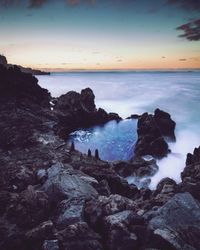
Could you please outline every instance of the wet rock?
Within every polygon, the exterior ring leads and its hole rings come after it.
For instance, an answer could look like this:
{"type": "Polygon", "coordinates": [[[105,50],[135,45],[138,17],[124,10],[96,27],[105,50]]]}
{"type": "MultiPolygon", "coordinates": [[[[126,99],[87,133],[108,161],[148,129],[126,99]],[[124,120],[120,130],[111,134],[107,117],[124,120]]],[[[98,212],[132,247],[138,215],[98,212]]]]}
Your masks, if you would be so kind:
{"type": "Polygon", "coordinates": [[[58,234],[58,238],[61,244],[63,250],[75,250],[73,249],[80,250],[84,250],[88,249],[95,250],[103,250],[103,248],[100,242],[101,241],[101,237],[90,228],[87,223],[83,222],[80,222],[75,224],[67,226],[65,230],[59,232],[58,234]]]}
{"type": "Polygon", "coordinates": [[[110,192],[113,194],[119,194],[130,198],[134,198],[138,191],[137,187],[134,185],[129,185],[127,181],[119,176],[110,164],[106,163],[107,162],[98,161],[90,159],[89,163],[88,160],[83,158],[81,161],[73,162],[71,163],[73,167],[77,168],[77,164],[80,170],[86,174],[91,176],[95,178],[99,183],[104,180],[107,181],[100,184],[106,183],[105,184],[105,189],[107,189],[107,184],[108,184],[110,192]]]}
{"type": "Polygon", "coordinates": [[[157,210],[154,214],[151,214],[149,222],[149,228],[153,231],[155,235],[158,235],[170,243],[174,248],[178,250],[187,249],[199,249],[200,247],[199,236],[200,238],[200,206],[199,202],[194,199],[189,193],[184,193],[180,194],[177,194],[172,198],[163,206],[157,210]]]}
{"type": "Polygon", "coordinates": [[[175,123],[171,118],[169,114],[165,112],[158,109],[156,109],[153,115],[146,113],[145,113],[139,118],[138,123],[138,127],[137,131],[138,135],[138,139],[136,143],[135,152],[137,156],[151,155],[158,158],[161,158],[165,156],[169,153],[168,145],[164,138],[166,138],[174,142],[175,138],[174,132],[175,128],[175,123]]]}
{"type": "Polygon", "coordinates": [[[82,222],[84,219],[84,207],[85,203],[84,199],[80,199],[74,198],[76,199],[71,199],[62,201],[59,205],[56,212],[57,215],[54,221],[58,229],[62,229],[66,228],[66,226],[80,222],[82,222]]]}

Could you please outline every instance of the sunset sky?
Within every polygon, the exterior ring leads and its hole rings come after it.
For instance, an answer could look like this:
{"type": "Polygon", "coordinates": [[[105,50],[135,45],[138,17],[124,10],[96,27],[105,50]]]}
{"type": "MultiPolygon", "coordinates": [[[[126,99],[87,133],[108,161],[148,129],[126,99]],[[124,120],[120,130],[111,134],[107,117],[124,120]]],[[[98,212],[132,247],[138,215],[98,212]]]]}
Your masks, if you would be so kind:
{"type": "Polygon", "coordinates": [[[61,71],[79,69],[97,70],[108,69],[157,69],[180,68],[200,68],[200,0],[81,0],[0,0],[0,54],[4,54],[10,63],[53,71],[61,71]]]}

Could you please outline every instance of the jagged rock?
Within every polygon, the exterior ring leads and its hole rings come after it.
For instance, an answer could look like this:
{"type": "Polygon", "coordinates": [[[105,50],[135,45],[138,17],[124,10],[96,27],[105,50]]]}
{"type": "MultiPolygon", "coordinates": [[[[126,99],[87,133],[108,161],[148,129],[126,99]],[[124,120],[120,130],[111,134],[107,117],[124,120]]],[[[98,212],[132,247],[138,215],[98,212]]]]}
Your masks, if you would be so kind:
{"type": "Polygon", "coordinates": [[[177,193],[179,189],[178,186],[175,181],[169,178],[163,178],[158,184],[156,188],[156,189],[153,194],[154,198],[153,197],[153,202],[155,206],[160,206],[164,204],[172,197],[177,193]]]}
{"type": "Polygon", "coordinates": [[[186,162],[186,166],[181,174],[182,183],[180,185],[181,190],[184,192],[190,192],[194,197],[200,201],[200,146],[199,148],[195,148],[193,154],[188,154],[187,157],[186,162]]]}
{"type": "Polygon", "coordinates": [[[69,133],[73,131],[78,128],[85,127],[90,127],[96,125],[103,124],[111,120],[119,120],[121,119],[118,115],[113,113],[109,114],[102,109],[97,110],[94,101],[95,96],[94,96],[93,92],[90,88],[82,89],[81,94],[74,91],[71,91],[59,97],[54,107],[54,111],[59,120],[59,124],[55,127],[55,131],[62,137],[67,137],[69,133]]]}
{"type": "Polygon", "coordinates": [[[187,249],[195,250],[200,248],[200,244],[199,240],[200,234],[200,206],[199,202],[194,199],[189,193],[184,193],[180,194],[177,194],[173,197],[163,206],[153,213],[145,216],[149,219],[149,228],[154,231],[154,234],[160,236],[171,244],[174,248],[178,250],[187,249]]]}
{"type": "Polygon", "coordinates": [[[54,221],[56,225],[57,228],[62,229],[66,228],[66,226],[80,222],[82,222],[84,219],[84,207],[85,203],[84,199],[80,199],[74,198],[75,199],[64,200],[60,203],[57,209],[56,215],[57,213],[57,215],[54,221]]]}
{"type": "Polygon", "coordinates": [[[81,197],[87,199],[92,197],[96,197],[98,194],[94,188],[87,182],[81,179],[78,175],[66,172],[63,165],[61,164],[56,164],[47,170],[48,174],[48,178],[42,187],[42,191],[43,189],[48,195],[50,200],[54,202],[55,202],[59,201],[63,199],[74,198],[79,198],[81,197]]]}
{"type": "Polygon", "coordinates": [[[73,249],[80,250],[84,250],[88,249],[93,250],[103,250],[103,248],[101,244],[100,243],[101,237],[90,228],[87,223],[83,222],[80,222],[75,224],[67,226],[65,230],[59,232],[58,234],[58,238],[61,243],[62,247],[63,250],[75,250],[73,249]]]}
{"type": "Polygon", "coordinates": [[[138,120],[138,127],[137,131],[138,135],[138,139],[136,143],[135,152],[136,156],[152,155],[153,156],[159,158],[161,158],[165,156],[169,153],[168,145],[166,141],[165,142],[165,138],[167,138],[173,141],[175,140],[174,129],[175,131],[175,123],[171,118],[169,114],[165,112],[158,109],[156,109],[153,115],[146,113],[143,114],[138,120]]]}
{"type": "Polygon", "coordinates": [[[78,168],[79,169],[86,174],[95,178],[99,183],[104,180],[106,180],[105,185],[105,189],[107,189],[107,184],[108,184],[110,192],[113,194],[119,194],[126,197],[133,198],[137,195],[138,191],[137,187],[134,184],[130,185],[128,183],[124,178],[122,178],[116,173],[111,165],[105,162],[98,161],[92,160],[90,157],[90,162],[88,162],[87,158],[85,161],[84,157],[83,159],[71,163],[74,168],[78,168]]]}

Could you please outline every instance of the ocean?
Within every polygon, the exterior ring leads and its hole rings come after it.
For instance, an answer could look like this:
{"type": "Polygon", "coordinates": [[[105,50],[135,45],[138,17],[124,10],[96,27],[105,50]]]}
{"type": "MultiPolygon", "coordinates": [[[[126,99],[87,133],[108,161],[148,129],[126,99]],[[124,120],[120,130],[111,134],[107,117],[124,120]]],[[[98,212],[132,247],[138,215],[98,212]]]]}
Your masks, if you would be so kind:
{"type": "MultiPolygon", "coordinates": [[[[40,86],[49,90],[53,97],[57,97],[69,91],[74,90],[80,92],[82,88],[90,87],[94,92],[96,106],[104,108],[108,112],[117,112],[121,117],[125,118],[133,114],[141,114],[145,112],[151,112],[158,108],[170,113],[172,118],[176,123],[176,137],[177,139],[175,143],[170,143],[171,154],[157,162],[159,169],[156,175],[151,178],[150,188],[154,189],[159,181],[165,177],[173,178],[176,182],[180,182],[180,174],[184,167],[187,153],[193,152],[194,148],[200,146],[200,71],[136,71],[132,72],[88,72],[52,73],[51,75],[37,76],[40,86]]],[[[131,120],[125,120],[119,123],[111,122],[104,126],[91,128],[86,130],[81,130],[77,131],[71,135],[71,139],[75,141],[76,148],[83,152],[87,152],[89,147],[93,153],[96,148],[99,148],[100,157],[105,160],[124,160],[128,159],[132,156],[134,149],[134,144],[137,138],[136,130],[137,126],[137,121],[131,120]]],[[[134,183],[134,178],[129,177],[128,181],[134,183]]]]}

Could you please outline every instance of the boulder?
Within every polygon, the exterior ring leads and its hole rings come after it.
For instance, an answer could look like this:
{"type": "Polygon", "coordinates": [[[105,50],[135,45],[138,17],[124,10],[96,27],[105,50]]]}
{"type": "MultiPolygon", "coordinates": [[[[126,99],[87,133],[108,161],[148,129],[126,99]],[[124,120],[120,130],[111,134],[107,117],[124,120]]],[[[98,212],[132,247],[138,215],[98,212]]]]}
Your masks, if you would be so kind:
{"type": "Polygon", "coordinates": [[[74,198],[75,199],[64,200],[59,204],[57,208],[55,220],[54,221],[58,229],[62,229],[66,228],[66,226],[80,222],[82,222],[84,219],[84,207],[85,203],[84,199],[80,199],[74,198]]]}
{"type": "Polygon", "coordinates": [[[42,190],[44,190],[48,195],[50,200],[55,203],[64,199],[73,198],[78,198],[83,197],[81,198],[88,199],[94,197],[98,195],[97,191],[87,182],[80,178],[77,174],[69,172],[65,169],[64,165],[58,163],[58,164],[53,165],[52,167],[47,170],[48,174],[48,178],[44,184],[43,183],[42,190]]]}
{"type": "Polygon", "coordinates": [[[156,109],[153,115],[146,113],[143,114],[138,120],[138,130],[137,128],[138,138],[135,148],[135,152],[136,156],[152,155],[153,156],[157,158],[161,158],[165,156],[169,153],[168,145],[166,141],[167,140],[175,141],[175,136],[174,132],[175,128],[175,123],[171,118],[169,114],[165,112],[158,109],[156,109]]]}
{"type": "Polygon", "coordinates": [[[148,225],[149,229],[153,230],[154,234],[158,235],[164,239],[171,244],[174,248],[178,250],[189,249],[193,250],[200,249],[200,243],[199,239],[200,235],[200,203],[196,200],[188,193],[179,193],[174,196],[163,206],[149,216],[147,214],[146,218],[150,220],[148,225]]]}

